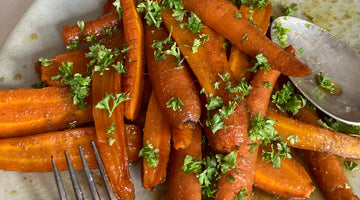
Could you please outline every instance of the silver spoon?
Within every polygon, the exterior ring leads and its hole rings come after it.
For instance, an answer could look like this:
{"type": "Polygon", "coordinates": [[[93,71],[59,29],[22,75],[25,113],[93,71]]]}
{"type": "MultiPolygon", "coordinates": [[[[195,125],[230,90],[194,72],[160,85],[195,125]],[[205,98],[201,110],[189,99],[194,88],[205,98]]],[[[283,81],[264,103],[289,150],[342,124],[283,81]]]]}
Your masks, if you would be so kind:
{"type": "Polygon", "coordinates": [[[313,73],[308,76],[300,78],[290,77],[291,80],[304,96],[319,109],[330,116],[345,123],[353,125],[360,125],[360,56],[357,52],[344,42],[338,39],[329,32],[307,21],[293,17],[278,17],[272,24],[271,29],[271,36],[272,40],[279,45],[279,40],[275,34],[273,27],[280,22],[284,28],[289,28],[292,30],[287,33],[287,42],[297,50],[300,60],[308,65],[312,69],[313,73]],[[325,76],[329,77],[332,81],[336,83],[342,91],[335,95],[331,94],[317,86],[316,76],[321,73],[325,76]],[[299,51],[302,47],[304,53],[300,54],[299,51]]]}

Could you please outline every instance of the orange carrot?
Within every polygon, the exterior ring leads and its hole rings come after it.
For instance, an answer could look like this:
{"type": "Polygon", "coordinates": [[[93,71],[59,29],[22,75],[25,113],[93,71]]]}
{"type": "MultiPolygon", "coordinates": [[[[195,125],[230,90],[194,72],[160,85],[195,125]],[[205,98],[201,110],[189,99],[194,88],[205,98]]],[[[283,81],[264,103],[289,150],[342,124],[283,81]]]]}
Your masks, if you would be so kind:
{"type": "Polygon", "coordinates": [[[138,126],[135,125],[125,124],[125,128],[127,144],[127,149],[129,163],[139,159],[138,155],[142,145],[142,133],[138,126]]]}
{"type": "Polygon", "coordinates": [[[241,81],[243,77],[244,78],[248,81],[250,77],[250,73],[244,70],[251,68],[253,65],[249,59],[247,57],[245,53],[244,53],[235,46],[232,46],[230,51],[229,64],[230,68],[233,73],[236,80],[239,81],[241,81]]]}
{"type": "Polygon", "coordinates": [[[172,149],[170,161],[168,171],[167,183],[169,191],[168,196],[170,200],[201,200],[201,186],[199,181],[195,174],[187,174],[181,169],[184,163],[184,158],[188,155],[194,158],[201,159],[201,128],[199,124],[197,124],[193,134],[193,138],[190,143],[186,148],[177,150],[176,149],[172,149]]]}
{"type": "Polygon", "coordinates": [[[182,0],[185,8],[194,12],[202,19],[203,23],[213,28],[241,50],[245,53],[253,57],[261,53],[268,59],[268,63],[275,69],[280,71],[284,74],[290,76],[305,76],[311,74],[311,70],[304,64],[283,50],[275,44],[256,28],[253,24],[243,17],[238,19],[237,19],[235,15],[238,10],[232,3],[227,0],[200,0],[196,1],[190,0],[182,0]],[[248,39],[242,42],[242,41],[246,34],[248,39]]]}
{"type": "Polygon", "coordinates": [[[104,4],[103,9],[103,15],[110,14],[108,13],[116,12],[116,8],[113,4],[114,1],[112,0],[106,0],[108,1],[104,4]]]}
{"type": "Polygon", "coordinates": [[[79,110],[78,106],[73,104],[72,100],[69,100],[68,95],[69,90],[66,88],[47,87],[42,89],[26,89],[6,90],[0,91],[0,138],[4,138],[22,136],[39,133],[52,131],[56,131],[68,128],[70,124],[80,125],[92,121],[91,110],[91,101],[84,110],[79,110]]]}
{"type": "Polygon", "coordinates": [[[267,113],[267,117],[274,119],[275,123],[274,127],[278,134],[284,138],[287,138],[292,135],[297,135],[299,142],[292,143],[288,143],[288,145],[297,148],[315,151],[326,152],[344,157],[351,158],[360,159],[360,138],[354,137],[324,128],[292,119],[274,111],[270,107],[267,113]]]}
{"type": "Polygon", "coordinates": [[[127,59],[125,59],[125,65],[127,68],[127,72],[122,80],[122,91],[127,93],[133,98],[130,100],[125,102],[125,117],[130,120],[134,120],[137,116],[142,104],[141,103],[143,91],[143,81],[145,68],[144,53],[144,34],[142,22],[138,12],[136,10],[136,5],[134,0],[120,0],[121,6],[123,10],[122,15],[122,19],[124,30],[124,40],[127,45],[132,47],[126,52],[127,59]]]}
{"type": "Polygon", "coordinates": [[[181,129],[176,128],[172,128],[171,133],[172,131],[172,137],[173,147],[177,150],[185,148],[191,143],[192,139],[193,129],[193,125],[191,126],[185,126],[181,129]]]}
{"type": "Polygon", "coordinates": [[[66,45],[72,44],[71,43],[71,41],[80,41],[80,43],[86,42],[86,37],[89,36],[94,35],[98,39],[101,35],[103,30],[106,29],[112,29],[121,24],[121,20],[118,13],[114,12],[100,17],[94,20],[89,21],[85,22],[83,32],[81,32],[80,27],[77,25],[67,25],[63,26],[62,33],[62,37],[65,44],[66,45]]]}
{"type": "MultiPolygon", "coordinates": [[[[338,160],[335,155],[329,154],[328,153],[311,151],[304,150],[305,159],[308,165],[310,171],[321,190],[327,199],[333,200],[338,199],[358,199],[354,194],[351,187],[347,188],[344,184],[350,185],[349,181],[345,177],[338,160]]],[[[299,111],[295,116],[295,118],[305,122],[313,125],[318,126],[317,122],[318,118],[316,113],[308,107],[302,107],[299,111]]]]}
{"type": "Polygon", "coordinates": [[[93,116],[95,124],[97,139],[100,154],[104,163],[104,166],[109,178],[110,184],[115,194],[122,199],[134,199],[134,187],[130,179],[130,176],[128,168],[128,157],[126,147],[126,139],[124,123],[124,116],[123,103],[116,106],[114,111],[110,117],[108,110],[96,108],[96,106],[105,96],[110,95],[114,97],[121,92],[121,74],[117,73],[115,69],[111,68],[110,70],[104,71],[102,75],[98,72],[94,72],[92,83],[92,98],[94,103],[93,110],[93,116]]]}
{"type": "Polygon", "coordinates": [[[153,186],[163,183],[166,179],[167,166],[169,160],[170,152],[171,144],[170,146],[171,132],[170,127],[168,123],[166,118],[162,112],[158,102],[154,93],[154,91],[150,98],[147,111],[143,137],[143,146],[148,145],[146,144],[152,145],[154,151],[158,150],[158,154],[157,159],[156,166],[150,166],[144,157],[143,159],[142,170],[142,179],[143,185],[147,190],[151,190],[153,186]]]}
{"type": "Polygon", "coordinates": [[[275,195],[284,198],[298,198],[302,199],[304,198],[308,198],[313,191],[314,187],[311,183],[311,179],[304,168],[293,158],[289,159],[288,158],[281,161],[281,167],[278,169],[273,167],[270,162],[266,162],[262,159],[261,154],[261,148],[257,157],[256,169],[254,179],[254,185],[258,188],[275,195]]]}
{"type": "MultiPolygon", "coordinates": [[[[169,122],[173,128],[182,129],[188,126],[194,128],[195,123],[199,122],[201,111],[201,107],[198,88],[196,88],[195,81],[193,77],[185,64],[184,63],[180,69],[177,63],[172,56],[165,56],[165,60],[156,61],[154,57],[154,50],[151,46],[154,40],[163,41],[169,36],[165,29],[157,29],[152,27],[146,26],[145,30],[146,40],[146,50],[147,66],[153,90],[159,102],[160,106],[169,120],[169,122]],[[175,109],[171,106],[167,105],[170,100],[175,98],[182,102],[182,106],[175,109]]],[[[167,44],[166,49],[170,48],[167,44]]]]}
{"type": "Polygon", "coordinates": [[[240,7],[240,12],[242,15],[242,17],[244,17],[248,20],[250,20],[255,24],[257,25],[260,31],[264,34],[266,34],[267,31],[270,24],[270,19],[273,12],[271,4],[266,5],[264,8],[254,7],[256,8],[250,8],[247,3],[243,3],[240,7]]]}

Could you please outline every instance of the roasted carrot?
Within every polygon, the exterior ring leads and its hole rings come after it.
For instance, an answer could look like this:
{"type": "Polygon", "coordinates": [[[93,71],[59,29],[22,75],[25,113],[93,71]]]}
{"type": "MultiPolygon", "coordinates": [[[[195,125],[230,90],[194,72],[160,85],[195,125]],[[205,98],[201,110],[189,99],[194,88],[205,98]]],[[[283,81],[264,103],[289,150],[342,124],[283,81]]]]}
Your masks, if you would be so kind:
{"type": "Polygon", "coordinates": [[[157,185],[164,182],[166,178],[167,167],[170,155],[171,143],[170,145],[171,134],[171,130],[167,120],[162,111],[153,91],[150,98],[147,111],[143,137],[143,147],[146,145],[152,145],[153,150],[156,151],[158,150],[158,156],[155,156],[157,160],[154,162],[157,163],[153,166],[150,166],[146,158],[143,158],[142,171],[142,179],[143,185],[147,190],[151,190],[153,186],[157,185]]]}
{"type": "Polygon", "coordinates": [[[196,1],[190,0],[182,0],[185,8],[194,12],[202,19],[203,23],[211,27],[227,39],[245,53],[254,58],[257,55],[261,53],[268,59],[268,63],[275,69],[288,76],[305,76],[311,74],[311,70],[304,64],[280,48],[269,39],[250,22],[246,19],[242,17],[237,19],[235,15],[238,10],[229,0],[200,0],[196,1]],[[246,34],[248,39],[242,42],[242,41],[246,34]]]}
{"type": "Polygon", "coordinates": [[[267,31],[270,24],[270,19],[273,12],[271,4],[266,5],[264,8],[254,7],[256,8],[250,8],[247,3],[242,3],[239,10],[242,15],[242,17],[244,17],[251,22],[252,21],[264,35],[267,31]]]}
{"type": "Polygon", "coordinates": [[[120,0],[121,6],[123,10],[122,15],[122,19],[124,30],[124,40],[128,47],[132,47],[125,53],[128,59],[125,59],[125,65],[127,69],[127,72],[122,80],[122,91],[126,93],[133,98],[125,103],[125,117],[130,120],[134,120],[137,116],[142,104],[141,103],[143,91],[143,81],[145,68],[144,51],[144,36],[143,25],[139,14],[136,10],[136,5],[134,0],[120,0]]]}
{"type": "Polygon", "coordinates": [[[199,181],[195,174],[188,174],[183,171],[182,166],[183,166],[185,157],[188,155],[194,158],[201,159],[201,128],[198,123],[193,131],[193,138],[190,143],[186,148],[182,149],[172,149],[170,161],[168,171],[167,181],[168,189],[168,198],[171,200],[201,200],[201,186],[199,181]]]}
{"type": "Polygon", "coordinates": [[[300,199],[308,198],[313,191],[314,187],[311,183],[311,179],[304,168],[293,158],[289,159],[289,158],[281,161],[281,167],[278,169],[273,167],[270,162],[266,162],[262,159],[261,154],[261,148],[257,157],[255,174],[254,179],[254,185],[258,188],[275,195],[283,198],[300,199]]]}
{"type": "Polygon", "coordinates": [[[241,51],[238,47],[234,46],[232,46],[230,52],[229,60],[229,64],[230,68],[233,73],[236,80],[239,81],[241,81],[243,77],[244,78],[247,80],[251,79],[250,78],[250,73],[244,70],[251,68],[253,65],[253,63],[247,58],[246,54],[241,51]]]}
{"type": "Polygon", "coordinates": [[[226,199],[227,200],[235,200],[237,195],[241,192],[246,192],[247,196],[243,200],[250,200],[252,193],[252,187],[253,185],[257,154],[257,150],[254,151],[252,155],[250,152],[252,147],[248,145],[244,145],[237,150],[236,168],[232,169],[229,171],[219,179],[217,190],[215,197],[215,199],[220,200],[226,199]],[[230,181],[229,177],[233,177],[234,182],[230,181]]]}
{"type": "Polygon", "coordinates": [[[116,12],[116,8],[113,4],[114,1],[112,0],[107,0],[103,7],[103,15],[110,14],[108,13],[116,12]]]}
{"type": "Polygon", "coordinates": [[[176,150],[185,148],[191,143],[192,139],[193,129],[194,129],[192,124],[191,126],[185,126],[181,129],[177,128],[172,128],[171,133],[172,131],[172,138],[173,146],[176,150]]]}
{"type": "MultiPolygon", "coordinates": [[[[338,199],[359,199],[353,192],[351,187],[346,188],[345,184],[350,185],[349,181],[345,177],[338,160],[335,155],[322,152],[318,152],[305,150],[303,151],[306,163],[309,165],[309,169],[315,180],[323,193],[327,199],[333,200],[338,199]]],[[[318,126],[317,122],[318,118],[316,112],[308,107],[302,107],[299,111],[294,117],[304,122],[318,126]]]]}
{"type": "Polygon", "coordinates": [[[86,37],[89,36],[93,35],[97,38],[99,38],[103,32],[101,32],[105,29],[112,29],[121,24],[121,18],[120,20],[119,15],[117,12],[113,12],[90,21],[85,22],[84,25],[84,29],[85,30],[81,31],[79,26],[77,25],[67,25],[63,26],[62,33],[62,37],[65,44],[66,45],[72,44],[71,43],[71,41],[78,41],[81,43],[86,42],[86,37]]]}
{"type": "Polygon", "coordinates": [[[299,141],[292,144],[288,142],[288,145],[297,148],[308,150],[331,153],[337,155],[344,157],[351,158],[360,159],[360,138],[354,137],[324,128],[310,124],[305,123],[285,116],[272,110],[273,109],[269,108],[267,113],[267,117],[274,119],[275,123],[274,127],[278,134],[284,138],[287,138],[292,135],[297,135],[299,141]]]}
{"type": "MultiPolygon", "coordinates": [[[[226,105],[229,101],[233,101],[232,97],[225,87],[225,83],[219,75],[230,74],[228,81],[233,86],[238,84],[229,68],[225,51],[222,46],[221,37],[208,27],[203,26],[200,34],[205,34],[209,35],[209,40],[197,48],[197,53],[193,53],[190,47],[192,46],[193,42],[198,36],[185,28],[183,29],[178,26],[180,23],[172,17],[172,10],[163,10],[162,15],[165,25],[168,30],[172,29],[172,36],[186,59],[190,67],[199,81],[200,85],[205,91],[207,95],[213,94],[215,96],[219,96],[226,105]],[[218,82],[221,86],[216,90],[214,85],[218,82]]],[[[218,151],[223,152],[229,152],[246,143],[248,135],[248,115],[246,109],[246,101],[241,101],[236,107],[233,114],[223,121],[227,128],[218,130],[214,135],[209,127],[205,127],[205,132],[211,146],[218,151]]]]}
{"type": "Polygon", "coordinates": [[[132,162],[139,159],[138,155],[142,145],[142,133],[138,126],[135,125],[125,124],[125,128],[127,145],[126,147],[127,147],[128,158],[129,162],[132,162]]]}
{"type": "Polygon", "coordinates": [[[22,136],[51,131],[56,131],[68,128],[70,124],[80,125],[92,121],[91,110],[91,102],[87,105],[85,109],[81,110],[68,98],[69,89],[65,88],[47,87],[42,89],[24,89],[6,90],[0,91],[0,138],[4,138],[22,136]]]}
{"type": "Polygon", "coordinates": [[[115,69],[111,68],[110,70],[104,71],[102,76],[99,72],[94,72],[92,83],[92,98],[94,103],[93,108],[93,116],[95,124],[97,138],[97,142],[99,147],[99,152],[103,160],[104,166],[109,178],[110,184],[115,194],[121,199],[134,199],[134,187],[130,179],[130,176],[128,168],[128,157],[126,147],[126,139],[124,123],[124,110],[122,102],[116,106],[111,116],[109,114],[108,110],[96,108],[97,104],[108,95],[112,95],[114,97],[121,92],[121,74],[117,73],[115,69]]]}
{"type": "MultiPolygon", "coordinates": [[[[182,129],[188,126],[194,128],[194,125],[199,121],[201,113],[201,106],[198,89],[196,88],[195,81],[193,77],[185,64],[179,67],[173,56],[165,56],[165,60],[156,61],[154,57],[154,50],[151,46],[154,40],[163,41],[169,36],[168,32],[164,29],[157,29],[152,27],[146,26],[145,30],[146,40],[146,52],[147,66],[153,90],[159,102],[160,106],[165,113],[171,125],[175,129],[182,129]],[[178,108],[174,108],[167,103],[174,98],[179,100],[183,104],[178,108]]],[[[170,48],[167,44],[166,49],[170,48]]]]}

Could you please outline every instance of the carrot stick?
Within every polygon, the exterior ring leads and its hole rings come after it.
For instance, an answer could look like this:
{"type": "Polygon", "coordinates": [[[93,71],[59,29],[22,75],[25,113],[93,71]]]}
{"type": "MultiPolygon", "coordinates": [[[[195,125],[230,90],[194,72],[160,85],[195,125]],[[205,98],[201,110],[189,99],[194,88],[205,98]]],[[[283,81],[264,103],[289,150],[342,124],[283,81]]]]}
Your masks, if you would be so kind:
{"type": "Polygon", "coordinates": [[[86,42],[86,37],[89,36],[94,35],[97,39],[101,36],[102,32],[102,30],[107,29],[112,29],[117,26],[121,24],[121,20],[118,13],[114,12],[100,17],[94,20],[89,21],[85,22],[83,31],[82,33],[78,25],[67,25],[63,26],[62,33],[62,37],[65,44],[65,45],[69,45],[72,41],[80,41],[80,43],[86,42]]]}
{"type": "MultiPolygon", "coordinates": [[[[201,107],[198,88],[196,88],[195,81],[193,77],[185,64],[182,65],[182,68],[179,68],[177,63],[172,56],[165,56],[165,60],[156,61],[154,57],[154,50],[151,46],[154,40],[163,41],[168,37],[168,32],[164,29],[157,29],[152,27],[146,26],[145,30],[146,44],[146,52],[147,66],[151,82],[152,88],[159,102],[160,106],[166,115],[173,129],[182,129],[186,127],[190,128],[194,128],[194,125],[199,121],[201,113],[201,107]],[[183,105],[178,109],[167,105],[169,101],[174,98],[179,99],[183,105]]],[[[165,48],[166,49],[170,48],[167,44],[165,48]]]]}
{"type": "Polygon", "coordinates": [[[182,149],[172,149],[170,161],[168,171],[167,181],[168,189],[168,198],[171,200],[201,200],[201,186],[199,181],[195,174],[187,174],[181,169],[184,163],[184,158],[188,155],[194,158],[201,159],[201,127],[197,124],[195,129],[193,131],[193,138],[190,143],[186,148],[182,149]]]}
{"type": "Polygon", "coordinates": [[[260,31],[264,34],[266,34],[267,31],[269,26],[270,26],[270,19],[273,12],[271,4],[266,5],[264,8],[254,7],[256,8],[250,8],[247,3],[243,3],[242,5],[241,3],[240,9],[239,9],[242,16],[249,20],[251,19],[252,22],[257,25],[260,31]]]}
{"type": "Polygon", "coordinates": [[[142,170],[142,179],[143,185],[147,190],[151,190],[153,186],[157,185],[164,182],[166,179],[167,166],[169,160],[171,144],[170,146],[171,130],[166,118],[162,112],[159,104],[153,91],[150,98],[147,111],[143,137],[143,147],[147,144],[151,144],[155,152],[158,148],[158,154],[157,159],[156,166],[150,166],[146,159],[143,159],[142,170]]]}
{"type": "Polygon", "coordinates": [[[266,162],[262,159],[261,154],[261,149],[257,156],[256,169],[254,179],[254,185],[258,188],[275,195],[284,198],[299,198],[301,199],[308,198],[313,191],[314,187],[311,183],[311,179],[305,169],[293,158],[289,159],[285,159],[281,161],[281,167],[278,169],[273,167],[270,162],[266,162]]]}
{"type": "MultiPolygon", "coordinates": [[[[347,188],[346,189],[345,184],[350,185],[349,181],[346,178],[341,168],[339,161],[335,155],[322,152],[308,151],[304,150],[305,161],[309,165],[309,169],[315,180],[323,193],[327,199],[333,200],[338,199],[359,199],[353,192],[351,187],[347,188]]],[[[308,107],[305,107],[300,109],[298,113],[295,116],[295,118],[305,122],[313,125],[318,126],[317,122],[318,118],[316,113],[308,107]]]]}
{"type": "Polygon", "coordinates": [[[192,140],[193,128],[192,126],[186,126],[181,129],[176,128],[172,128],[171,133],[172,131],[172,137],[173,147],[177,150],[185,148],[190,144],[192,140]]]}
{"type": "Polygon", "coordinates": [[[141,103],[143,91],[143,81],[145,68],[144,53],[144,40],[143,27],[141,19],[138,12],[136,10],[136,5],[134,0],[120,0],[122,9],[123,9],[122,16],[122,20],[124,28],[124,40],[127,45],[132,47],[125,53],[128,59],[125,60],[125,65],[127,68],[127,72],[122,80],[123,92],[129,93],[127,94],[133,98],[130,100],[125,102],[125,117],[130,120],[134,120],[136,118],[141,107],[141,103]]]}
{"type": "Polygon", "coordinates": [[[248,81],[250,77],[250,73],[244,70],[251,68],[253,65],[249,59],[247,58],[246,54],[241,51],[238,47],[234,46],[232,46],[230,51],[229,64],[230,68],[233,73],[236,80],[239,81],[241,81],[243,77],[244,78],[248,81]]]}
{"type": "Polygon", "coordinates": [[[112,0],[106,0],[108,1],[104,4],[103,9],[103,15],[110,14],[108,13],[116,12],[116,8],[113,4],[114,1],[112,0]]]}
{"type": "Polygon", "coordinates": [[[232,3],[227,0],[200,0],[196,1],[190,0],[182,0],[185,8],[194,12],[200,17],[205,24],[213,28],[241,50],[247,54],[254,58],[257,55],[261,53],[268,59],[268,63],[275,69],[280,71],[284,74],[290,76],[295,76],[299,77],[311,74],[311,70],[307,66],[273,43],[253,25],[246,19],[242,17],[237,19],[235,15],[238,10],[232,3]],[[242,42],[241,42],[245,36],[246,33],[248,35],[248,39],[242,42]]]}
{"type": "MultiPolygon", "coordinates": [[[[96,135],[94,127],[86,127],[54,132],[50,132],[20,137],[0,139],[0,166],[1,170],[9,171],[30,172],[41,172],[52,171],[51,155],[54,157],[58,170],[67,170],[67,166],[64,153],[66,149],[68,153],[73,165],[76,170],[83,168],[80,157],[78,146],[81,145],[85,157],[89,165],[90,169],[95,169],[97,166],[93,150],[90,144],[91,140],[96,142],[96,135]]],[[[137,126],[126,124],[125,126],[128,146],[127,147],[127,152],[129,152],[129,161],[132,162],[138,159],[138,153],[141,147],[141,132],[137,126]]]]}
{"type": "Polygon", "coordinates": [[[124,116],[123,103],[116,106],[114,111],[110,117],[108,110],[96,108],[96,106],[106,95],[111,94],[114,96],[121,92],[121,74],[117,73],[115,69],[111,68],[111,69],[103,72],[103,75],[100,75],[100,72],[94,72],[92,83],[92,98],[94,103],[93,110],[93,116],[95,124],[99,152],[102,158],[106,172],[109,178],[110,184],[115,194],[122,199],[134,199],[134,187],[130,179],[130,176],[128,168],[128,157],[126,147],[126,139],[123,114],[124,116]],[[113,125],[113,130],[110,129],[113,125]],[[109,128],[111,131],[108,132],[109,128]]]}
{"type": "Polygon", "coordinates": [[[276,123],[275,123],[274,127],[280,136],[287,138],[292,135],[297,135],[300,141],[292,144],[288,142],[288,145],[297,148],[308,150],[331,153],[337,155],[344,157],[351,158],[360,159],[360,138],[354,137],[324,128],[299,121],[289,118],[281,114],[274,111],[270,108],[267,113],[267,117],[274,119],[276,123]]]}
{"type": "Polygon", "coordinates": [[[42,89],[26,89],[6,90],[0,91],[0,138],[4,138],[22,136],[51,131],[56,131],[68,128],[70,124],[80,125],[92,121],[91,110],[91,103],[83,110],[81,110],[69,100],[67,95],[69,91],[65,88],[46,87],[42,89]]]}

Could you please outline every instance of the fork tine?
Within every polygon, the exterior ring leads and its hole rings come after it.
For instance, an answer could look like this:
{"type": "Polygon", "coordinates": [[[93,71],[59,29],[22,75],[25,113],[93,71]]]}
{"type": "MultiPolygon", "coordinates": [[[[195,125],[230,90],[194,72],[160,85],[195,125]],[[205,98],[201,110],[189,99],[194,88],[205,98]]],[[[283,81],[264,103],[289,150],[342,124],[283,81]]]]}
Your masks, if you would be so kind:
{"type": "Polygon", "coordinates": [[[92,196],[94,200],[100,200],[100,197],[97,190],[88,166],[88,164],[84,156],[81,146],[79,144],[79,149],[82,162],[83,166],[87,179],[90,189],[92,196]]]}
{"type": "Polygon", "coordinates": [[[80,187],[77,179],[75,173],[74,169],[71,163],[70,159],[66,150],[65,151],[65,155],[68,167],[68,169],[72,183],[74,191],[75,191],[75,195],[77,200],[84,200],[84,198],[80,187]]]}
{"type": "Polygon", "coordinates": [[[95,156],[98,166],[99,170],[105,186],[109,199],[114,200],[116,199],[110,187],[108,178],[107,177],[106,172],[105,172],[103,164],[98,151],[94,141],[91,141],[91,144],[93,148],[95,156]]]}
{"type": "Polygon", "coordinates": [[[53,171],[55,178],[56,183],[58,190],[60,198],[60,200],[67,200],[67,199],[64,187],[61,180],[57,167],[54,160],[53,156],[51,156],[51,159],[53,167],[53,171]]]}

